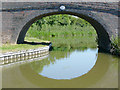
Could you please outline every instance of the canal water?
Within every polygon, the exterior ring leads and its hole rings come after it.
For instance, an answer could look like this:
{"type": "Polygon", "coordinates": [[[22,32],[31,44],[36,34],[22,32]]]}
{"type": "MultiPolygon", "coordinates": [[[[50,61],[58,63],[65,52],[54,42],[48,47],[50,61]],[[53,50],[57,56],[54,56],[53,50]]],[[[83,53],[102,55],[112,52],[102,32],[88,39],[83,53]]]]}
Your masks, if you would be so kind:
{"type": "Polygon", "coordinates": [[[108,54],[98,52],[98,48],[90,49],[92,48],[88,48],[84,50],[76,49],[68,51],[50,51],[49,56],[41,60],[38,60],[40,59],[30,62],[20,64],[22,63],[20,63],[9,65],[3,66],[2,73],[2,84],[3,88],[117,88],[118,86],[118,60],[119,58],[115,56],[108,54]]]}

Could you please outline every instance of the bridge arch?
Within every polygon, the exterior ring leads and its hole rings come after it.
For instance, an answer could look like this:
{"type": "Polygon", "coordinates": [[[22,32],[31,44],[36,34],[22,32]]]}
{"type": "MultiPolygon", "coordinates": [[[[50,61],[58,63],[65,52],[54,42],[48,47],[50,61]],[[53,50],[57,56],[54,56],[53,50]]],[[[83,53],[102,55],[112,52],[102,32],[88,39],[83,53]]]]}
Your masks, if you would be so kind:
{"type": "Polygon", "coordinates": [[[18,31],[18,35],[16,41],[19,44],[24,42],[24,40],[25,36],[30,26],[37,20],[47,16],[59,14],[67,14],[77,16],[81,18],[86,20],[87,21],[95,28],[98,38],[98,46],[100,50],[103,50],[109,52],[111,48],[111,43],[110,39],[109,28],[108,29],[107,25],[102,18],[95,14],[94,12],[80,11],[76,9],[77,10],[67,10],[63,11],[57,10],[59,11],[54,10],[50,11],[43,11],[42,13],[38,11],[36,11],[36,12],[32,14],[27,16],[25,20],[25,21],[22,26],[23,26],[19,32],[18,31]]]}

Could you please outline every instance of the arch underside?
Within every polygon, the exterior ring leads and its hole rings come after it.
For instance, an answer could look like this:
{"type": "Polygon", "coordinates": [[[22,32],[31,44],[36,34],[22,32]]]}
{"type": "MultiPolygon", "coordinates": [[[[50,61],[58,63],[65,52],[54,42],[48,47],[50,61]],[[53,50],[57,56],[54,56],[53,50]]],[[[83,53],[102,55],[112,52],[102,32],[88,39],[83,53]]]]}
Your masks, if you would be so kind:
{"type": "Polygon", "coordinates": [[[95,28],[98,38],[98,45],[99,49],[103,51],[103,50],[109,52],[111,48],[111,43],[110,39],[109,34],[108,34],[106,29],[109,29],[103,26],[105,25],[103,20],[99,17],[98,17],[91,13],[89,14],[84,14],[79,12],[63,11],[58,11],[56,12],[51,12],[45,13],[35,16],[33,17],[35,18],[32,18],[25,24],[20,32],[19,37],[18,35],[17,43],[19,44],[24,42],[24,39],[27,32],[30,26],[37,20],[42,18],[43,17],[52,15],[61,14],[67,14],[77,16],[81,18],[86,20],[87,21],[95,28]]]}

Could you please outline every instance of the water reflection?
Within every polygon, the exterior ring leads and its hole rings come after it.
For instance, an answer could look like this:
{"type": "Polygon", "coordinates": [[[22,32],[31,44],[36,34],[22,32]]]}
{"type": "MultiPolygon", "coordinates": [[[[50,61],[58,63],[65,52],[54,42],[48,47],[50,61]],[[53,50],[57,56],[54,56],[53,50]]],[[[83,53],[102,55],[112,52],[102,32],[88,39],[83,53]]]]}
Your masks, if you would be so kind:
{"type": "MultiPolygon", "coordinates": [[[[97,49],[92,50],[88,49],[88,50],[84,50],[84,54],[80,54],[78,53],[81,51],[77,51],[61,52],[62,51],[55,52],[51,52],[48,58],[40,61],[34,61],[34,62],[17,65],[13,67],[3,67],[2,72],[2,77],[3,81],[2,82],[3,88],[117,88],[118,86],[118,57],[114,57],[114,56],[102,53],[98,53],[98,57],[96,56],[97,50],[97,49]],[[61,70],[62,68],[68,70],[70,70],[67,68],[74,69],[69,71],[72,72],[71,75],[72,79],[65,79],[57,80],[59,79],[55,80],[57,73],[54,77],[50,78],[50,74],[48,72],[47,76],[46,74],[42,75],[41,73],[46,72],[49,67],[52,67],[52,69],[53,69],[52,65],[53,65],[55,68],[56,64],[60,66],[56,68],[54,69],[61,70]],[[86,65],[87,65],[85,69],[81,69],[78,65],[75,65],[73,64],[79,64],[74,62],[85,62],[86,61],[81,61],[80,56],[78,60],[74,59],[72,62],[69,58],[67,61],[67,58],[73,57],[78,58],[76,57],[81,55],[81,56],[85,55],[85,57],[89,58],[89,59],[86,65]],[[59,65],[59,64],[60,62],[69,63],[67,64],[72,65],[72,63],[74,67],[59,67],[62,66],[64,66],[64,64],[59,65]],[[80,69],[86,71],[86,74],[82,75],[82,74],[77,72],[80,69]],[[89,63],[88,62],[92,59],[91,56],[92,55],[94,59],[94,60],[89,63]],[[92,51],[91,53],[89,52],[89,54],[85,54],[86,52],[90,51],[89,50],[92,51]],[[91,70],[90,71],[86,68],[90,67],[91,70]],[[76,73],[74,74],[76,75],[73,75],[73,71],[76,73]],[[77,68],[74,68],[75,66],[77,68]],[[76,78],[73,77],[76,76],[76,78]],[[87,66],[90,65],[92,66],[87,66]],[[75,71],[74,70],[76,70],[76,72],[75,71]],[[64,59],[66,60],[63,60],[64,59]],[[83,76],[80,76],[81,75],[83,76]]],[[[81,63],[79,63],[80,66],[81,63]]],[[[53,71],[55,71],[54,70],[50,70],[53,71]]],[[[63,70],[62,73],[64,73],[63,70]]],[[[59,72],[61,71],[56,71],[59,72]]],[[[83,66],[84,68],[84,65],[83,66]]]]}
{"type": "Polygon", "coordinates": [[[36,71],[37,69],[37,73],[43,76],[54,79],[71,79],[81,76],[85,74],[91,70],[95,64],[97,59],[98,49],[86,49],[88,50],[81,51],[75,50],[70,53],[68,51],[66,55],[68,55],[64,58],[61,58],[57,59],[57,56],[53,56],[53,54],[51,59],[51,54],[57,53],[58,55],[64,51],[54,51],[50,53],[50,57],[47,58],[47,60],[49,63],[50,64],[46,65],[43,66],[43,63],[42,61],[38,62],[36,62],[36,64],[40,63],[40,65],[34,65],[31,67],[36,71]],[[44,68],[39,67],[39,66],[40,66],[41,66],[44,68]],[[43,70],[38,70],[38,69],[42,69],[43,70]],[[54,57],[54,61],[53,63],[53,59],[54,57]],[[36,66],[38,66],[37,68],[36,66]]]}

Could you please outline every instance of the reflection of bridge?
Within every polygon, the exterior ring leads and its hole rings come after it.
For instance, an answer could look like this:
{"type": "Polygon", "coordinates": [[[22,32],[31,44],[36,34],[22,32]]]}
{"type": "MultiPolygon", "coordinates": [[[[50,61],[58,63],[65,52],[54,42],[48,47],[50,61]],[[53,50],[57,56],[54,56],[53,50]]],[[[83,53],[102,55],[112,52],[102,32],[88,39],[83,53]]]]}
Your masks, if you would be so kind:
{"type": "Polygon", "coordinates": [[[2,37],[2,42],[5,43],[22,43],[24,40],[25,35],[28,29],[33,22],[45,16],[57,14],[68,14],[75,15],[84,19],[91,23],[96,30],[96,31],[98,35],[98,44],[100,48],[105,50],[108,51],[109,51],[111,47],[111,43],[110,45],[112,35],[115,36],[118,34],[118,10],[118,2],[111,2],[113,3],[105,2],[98,2],[100,3],[94,2],[70,2],[72,3],[68,2],[23,2],[3,2],[2,5],[2,22],[3,26],[2,37]],[[65,6],[65,9],[60,9],[60,6],[65,6]]]}
{"type": "MultiPolygon", "coordinates": [[[[114,62],[112,62],[113,58],[110,56],[106,54],[99,53],[98,56],[97,61],[94,67],[93,67],[91,71],[84,75],[80,77],[75,78],[70,80],[56,80],[48,78],[42,76],[37,73],[36,72],[33,68],[34,68],[31,64],[22,64],[24,65],[19,64],[14,66],[3,67],[2,70],[2,76],[3,84],[2,82],[3,88],[36,88],[68,88],[87,88],[85,87],[92,88],[114,88],[118,87],[118,74],[114,73],[117,72],[116,68],[114,68],[114,65],[110,65],[114,62]],[[116,72],[111,72],[111,71],[115,71],[116,72]],[[100,59],[104,57],[104,59],[100,59]],[[14,68],[9,68],[12,67],[14,68]],[[26,71],[27,69],[27,73],[26,71]],[[113,82],[110,82],[111,81],[113,82]]],[[[38,67],[35,67],[36,70],[40,69],[40,64],[36,62],[36,65],[38,67]]],[[[32,62],[33,66],[35,63],[35,62],[32,62]]],[[[42,61],[44,61],[43,59],[42,61]]],[[[43,62],[42,64],[44,64],[43,62]]]]}

